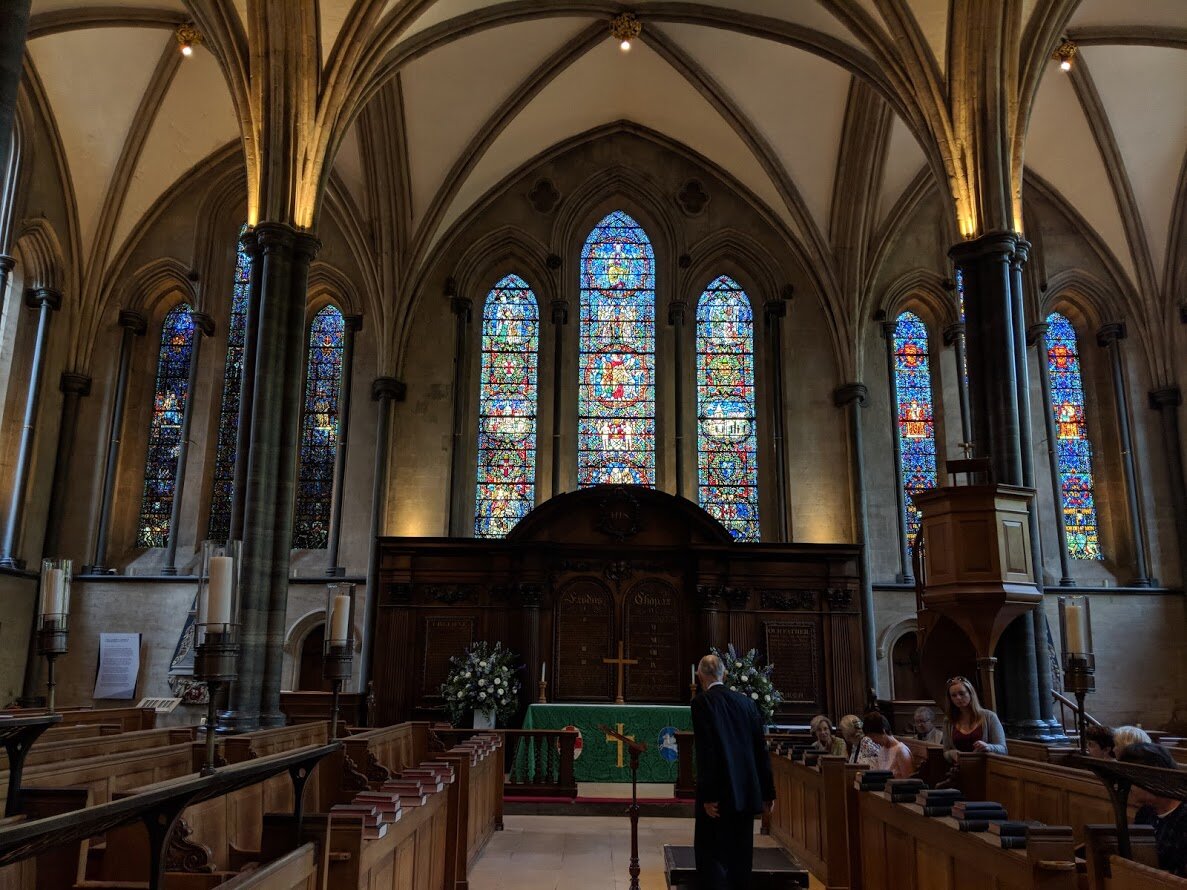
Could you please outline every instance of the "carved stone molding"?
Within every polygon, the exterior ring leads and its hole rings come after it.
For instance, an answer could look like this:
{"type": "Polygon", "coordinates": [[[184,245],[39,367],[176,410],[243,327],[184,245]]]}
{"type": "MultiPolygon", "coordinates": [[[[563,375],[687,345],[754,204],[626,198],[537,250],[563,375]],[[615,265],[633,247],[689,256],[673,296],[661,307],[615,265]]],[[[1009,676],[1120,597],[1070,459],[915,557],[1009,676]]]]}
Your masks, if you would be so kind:
{"type": "Polygon", "coordinates": [[[690,216],[697,216],[702,212],[710,201],[710,197],[700,180],[694,178],[686,181],[677,195],[677,200],[684,213],[690,216]]]}
{"type": "Polygon", "coordinates": [[[785,611],[794,611],[815,610],[817,601],[817,591],[809,590],[761,590],[760,595],[760,603],[762,609],[785,611]]]}
{"type": "Polygon", "coordinates": [[[536,182],[528,193],[527,198],[533,209],[542,214],[549,214],[556,206],[561,198],[561,194],[551,179],[543,178],[536,182]]]}
{"type": "Polygon", "coordinates": [[[213,873],[215,868],[211,849],[191,839],[193,830],[184,818],[179,818],[170,839],[165,855],[165,867],[167,871],[177,871],[191,873],[213,873]]]}

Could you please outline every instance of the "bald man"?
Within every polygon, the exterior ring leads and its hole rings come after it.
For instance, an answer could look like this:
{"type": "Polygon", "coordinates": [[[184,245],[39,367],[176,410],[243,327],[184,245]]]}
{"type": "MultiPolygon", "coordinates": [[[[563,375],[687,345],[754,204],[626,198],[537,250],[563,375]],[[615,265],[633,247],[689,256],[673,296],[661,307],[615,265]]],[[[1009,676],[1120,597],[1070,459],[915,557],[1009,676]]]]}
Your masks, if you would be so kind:
{"type": "Polygon", "coordinates": [[[717,656],[707,654],[698,665],[697,677],[701,690],[691,705],[695,742],[697,774],[694,847],[699,885],[706,890],[739,890],[750,886],[753,855],[754,817],[772,809],[775,793],[761,716],[754,701],[724,686],[725,667],[717,656]]]}

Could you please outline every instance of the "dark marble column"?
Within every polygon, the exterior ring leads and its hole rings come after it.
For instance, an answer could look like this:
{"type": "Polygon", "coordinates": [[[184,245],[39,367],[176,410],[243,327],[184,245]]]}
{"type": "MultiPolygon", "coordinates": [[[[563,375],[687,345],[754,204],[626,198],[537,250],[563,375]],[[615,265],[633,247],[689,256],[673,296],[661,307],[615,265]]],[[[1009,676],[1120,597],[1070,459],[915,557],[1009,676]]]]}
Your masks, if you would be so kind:
{"type": "Polygon", "coordinates": [[[965,371],[967,364],[966,335],[966,326],[962,321],[948,326],[943,330],[943,341],[946,346],[953,346],[955,350],[955,357],[961,426],[962,443],[968,443],[972,441],[972,423],[968,389],[965,371]]]}
{"type": "Polygon", "coordinates": [[[198,379],[200,348],[203,337],[212,337],[215,332],[214,321],[209,315],[195,311],[190,313],[194,326],[194,331],[186,393],[186,400],[181,422],[169,532],[166,547],[165,562],[161,573],[165,575],[177,575],[176,557],[182,517],[183,499],[195,393],[198,379]]]}
{"type": "Polygon", "coordinates": [[[863,619],[862,623],[864,656],[866,664],[865,679],[867,698],[877,691],[877,660],[875,634],[875,618],[869,550],[867,491],[865,481],[864,449],[861,410],[867,402],[868,388],[858,381],[839,386],[834,392],[834,405],[846,409],[848,425],[854,510],[857,526],[855,530],[856,542],[862,547],[859,565],[863,619]]]}
{"type": "Polygon", "coordinates": [[[74,372],[62,372],[60,379],[60,389],[63,394],[58,438],[47,519],[42,549],[44,556],[53,558],[61,556],[60,549],[61,528],[66,507],[69,469],[76,434],[80,399],[90,395],[93,379],[87,375],[74,372]]]}
{"type": "Polygon", "coordinates": [[[1067,549],[1066,526],[1062,509],[1062,486],[1058,463],[1058,436],[1052,409],[1051,385],[1045,336],[1048,328],[1046,321],[1031,326],[1028,333],[1029,341],[1035,345],[1037,355],[1043,401],[1043,414],[1047,439],[1048,469],[1055,502],[1054,512],[1058,539],[1061,574],[1059,584],[1063,587],[1075,587],[1075,582],[1070,573],[1070,557],[1067,549]]]}
{"type": "Polygon", "coordinates": [[[345,576],[345,568],[338,565],[348,440],[353,381],[353,364],[356,335],[362,328],[362,315],[351,315],[344,318],[344,338],[339,401],[339,418],[334,470],[330,521],[327,540],[328,560],[327,575],[332,577],[345,576]]]}
{"type": "Polygon", "coordinates": [[[263,267],[258,240],[254,230],[247,230],[240,240],[241,247],[251,257],[251,273],[244,329],[244,343],[242,359],[234,472],[228,539],[242,541],[247,469],[247,456],[250,450],[255,383],[257,346],[259,337],[261,290],[263,267]]]}
{"type": "MultiPolygon", "coordinates": [[[[673,328],[674,380],[675,474],[675,490],[678,497],[686,497],[685,461],[685,444],[684,363],[684,325],[687,309],[687,303],[681,299],[669,303],[668,322],[673,328]]],[[[694,410],[693,423],[699,422],[694,410]]],[[[698,499],[698,493],[694,487],[694,500],[698,499]]]]}
{"type": "Polygon", "coordinates": [[[1175,523],[1180,559],[1180,577],[1187,576],[1187,487],[1184,476],[1182,442],[1179,420],[1179,408],[1182,403],[1182,393],[1178,386],[1173,385],[1150,391],[1149,396],[1150,407],[1159,412],[1168,472],[1168,491],[1175,523]]]}
{"type": "Polygon", "coordinates": [[[1131,586],[1144,588],[1155,586],[1149,571],[1144,528],[1142,524],[1135,457],[1133,452],[1127,389],[1124,374],[1121,342],[1128,335],[1123,323],[1117,322],[1103,325],[1098,331],[1097,340],[1099,346],[1108,350],[1111,364],[1118,429],[1120,439],[1122,463],[1137,577],[1131,582],[1131,586]]]}
{"type": "Polygon", "coordinates": [[[7,169],[7,160],[15,125],[16,105],[19,84],[21,79],[31,0],[5,0],[0,6],[0,170],[7,169]]]}
{"type": "MultiPolygon", "coordinates": [[[[454,342],[453,409],[451,438],[452,444],[451,455],[449,511],[446,527],[451,536],[471,536],[473,532],[473,519],[464,508],[463,499],[468,486],[469,476],[463,463],[466,452],[463,434],[465,425],[464,410],[466,406],[466,372],[469,347],[469,328],[472,315],[472,303],[470,299],[449,293],[451,306],[455,319],[454,342]],[[468,530],[465,519],[468,515],[470,519],[468,530]]],[[[447,289],[451,291],[454,285],[451,278],[447,289]]]]}
{"type": "Polygon", "coordinates": [[[147,321],[141,313],[130,310],[121,310],[119,314],[119,324],[122,330],[112,408],[108,429],[108,444],[102,483],[93,563],[82,571],[97,574],[105,573],[107,569],[107,554],[110,517],[118,464],[133,339],[144,335],[147,328],[147,321]]]}
{"type": "Polygon", "coordinates": [[[552,425],[552,475],[550,496],[555,496],[563,490],[561,477],[562,433],[563,354],[564,336],[564,327],[568,324],[569,306],[567,300],[556,299],[551,302],[551,321],[553,325],[553,371],[552,392],[553,396],[552,425]]]}
{"type": "Polygon", "coordinates": [[[773,539],[777,541],[789,541],[790,537],[785,430],[785,410],[783,356],[781,329],[787,310],[787,298],[781,297],[764,302],[764,319],[771,365],[772,454],[775,468],[776,506],[776,520],[773,539]]]}
{"type": "Polygon", "coordinates": [[[372,399],[377,402],[376,446],[371,500],[370,543],[360,663],[360,688],[364,688],[373,672],[374,630],[376,622],[379,593],[379,556],[378,539],[383,529],[390,447],[391,407],[393,403],[404,401],[406,394],[406,385],[393,377],[379,377],[372,383],[372,399]]]}
{"type": "Polygon", "coordinates": [[[26,306],[38,310],[38,323],[34,346],[22,428],[20,436],[3,537],[0,541],[0,566],[11,568],[24,568],[24,561],[17,558],[17,547],[21,532],[24,506],[31,466],[34,437],[52,315],[61,306],[61,293],[54,289],[42,287],[31,290],[26,294],[26,306]]]}
{"type": "Polygon", "coordinates": [[[0,303],[4,300],[8,283],[10,279],[12,270],[15,268],[15,261],[13,257],[4,254],[0,254],[0,303]]]}
{"type": "Polygon", "coordinates": [[[891,432],[893,445],[892,449],[894,468],[894,487],[896,502],[897,532],[900,566],[896,579],[897,583],[914,584],[907,530],[907,516],[902,467],[901,440],[899,433],[898,397],[894,342],[895,338],[896,323],[887,321],[881,323],[881,330],[885,343],[891,432]]]}

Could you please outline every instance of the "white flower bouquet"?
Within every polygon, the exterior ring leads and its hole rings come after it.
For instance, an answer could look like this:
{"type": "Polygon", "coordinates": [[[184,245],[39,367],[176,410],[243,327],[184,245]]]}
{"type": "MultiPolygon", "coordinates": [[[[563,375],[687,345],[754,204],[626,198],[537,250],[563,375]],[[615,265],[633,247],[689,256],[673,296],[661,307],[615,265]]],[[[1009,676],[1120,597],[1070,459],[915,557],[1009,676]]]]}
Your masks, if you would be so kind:
{"type": "Polygon", "coordinates": [[[458,725],[472,712],[493,712],[498,720],[506,723],[516,714],[519,704],[520,683],[517,677],[516,657],[499,643],[478,642],[471,645],[462,656],[453,656],[450,660],[452,666],[445,682],[441,687],[441,693],[453,724],[458,725]]]}
{"type": "Polygon", "coordinates": [[[726,687],[747,696],[757,705],[765,723],[772,723],[777,705],[783,700],[779,691],[774,687],[771,677],[774,665],[759,666],[760,655],[756,649],[751,649],[744,655],[739,655],[731,642],[724,653],[713,647],[712,653],[722,660],[726,670],[725,683],[726,687]]]}

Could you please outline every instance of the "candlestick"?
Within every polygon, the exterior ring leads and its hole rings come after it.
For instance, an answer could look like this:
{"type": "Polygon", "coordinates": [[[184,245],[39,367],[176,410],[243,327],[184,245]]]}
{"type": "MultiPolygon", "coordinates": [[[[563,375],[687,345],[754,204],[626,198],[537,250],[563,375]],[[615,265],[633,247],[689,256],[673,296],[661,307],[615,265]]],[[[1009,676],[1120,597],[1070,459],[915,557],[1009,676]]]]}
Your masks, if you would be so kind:
{"type": "Polygon", "coordinates": [[[695,689],[696,683],[696,666],[694,663],[691,667],[690,682],[691,686],[695,689]]]}
{"type": "Polygon", "coordinates": [[[224,632],[226,624],[230,622],[232,589],[233,585],[234,559],[229,556],[210,556],[207,604],[205,612],[209,632],[224,632]]]}
{"type": "Polygon", "coordinates": [[[350,598],[348,594],[335,594],[332,610],[330,640],[336,643],[345,643],[349,633],[349,620],[350,598]]]}
{"type": "Polygon", "coordinates": [[[327,625],[324,645],[323,678],[331,681],[332,689],[331,739],[337,738],[340,695],[344,682],[350,678],[353,672],[355,584],[347,582],[328,584],[326,606],[327,625]]]}
{"type": "Polygon", "coordinates": [[[538,685],[539,689],[538,703],[542,704],[547,703],[546,691],[547,685],[545,680],[541,679],[538,685]]]}
{"type": "Polygon", "coordinates": [[[37,652],[47,659],[47,709],[49,713],[54,713],[56,687],[55,664],[56,659],[67,652],[67,631],[70,594],[71,560],[45,559],[42,563],[40,582],[39,611],[37,618],[37,652]]]}
{"type": "Polygon", "coordinates": [[[237,678],[239,611],[238,586],[238,571],[241,541],[229,540],[224,544],[208,540],[202,543],[202,555],[197,602],[197,637],[194,653],[194,678],[204,682],[207,688],[207,714],[205,726],[205,757],[201,775],[211,775],[216,771],[218,762],[215,740],[218,729],[217,704],[221,692],[237,678]]]}

